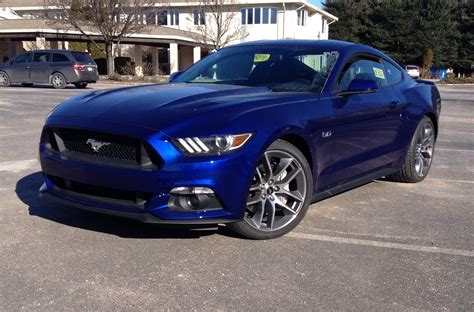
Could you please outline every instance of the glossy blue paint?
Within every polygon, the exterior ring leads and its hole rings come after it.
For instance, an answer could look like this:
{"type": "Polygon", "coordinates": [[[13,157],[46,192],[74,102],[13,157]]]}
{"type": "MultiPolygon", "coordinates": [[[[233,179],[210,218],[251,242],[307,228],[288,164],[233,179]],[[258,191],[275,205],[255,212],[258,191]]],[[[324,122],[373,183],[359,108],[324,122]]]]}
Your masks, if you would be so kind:
{"type": "Polygon", "coordinates": [[[394,62],[384,54],[370,47],[337,41],[295,41],[269,41],[245,43],[236,47],[250,47],[259,46],[269,48],[299,47],[303,49],[322,48],[339,52],[339,57],[321,92],[273,92],[267,87],[196,83],[189,84],[179,82],[90,92],[68,100],[57,107],[47,119],[45,127],[63,127],[83,129],[132,137],[148,143],[163,159],[163,165],[156,171],[129,169],[61,159],[46,149],[43,141],[40,145],[40,159],[43,173],[86,184],[122,190],[153,193],[143,208],[126,207],[64,192],[46,177],[43,191],[68,201],[109,211],[120,211],[135,214],[149,214],[163,221],[189,221],[194,222],[218,220],[236,221],[243,217],[247,195],[252,175],[263,153],[273,141],[283,137],[297,138],[306,145],[310,153],[307,157],[312,168],[314,184],[314,196],[349,181],[384,170],[397,171],[403,162],[409,142],[418,123],[425,114],[431,116],[437,125],[440,108],[439,93],[435,86],[414,81],[394,62]],[[375,92],[340,96],[335,87],[346,64],[356,55],[368,55],[391,63],[402,72],[402,80],[396,84],[379,88],[375,92]],[[243,148],[233,153],[215,156],[185,156],[170,141],[175,138],[233,134],[253,133],[252,137],[243,148]],[[171,210],[168,206],[171,189],[180,186],[204,186],[213,189],[222,206],[220,210],[182,212],[171,210]]]}

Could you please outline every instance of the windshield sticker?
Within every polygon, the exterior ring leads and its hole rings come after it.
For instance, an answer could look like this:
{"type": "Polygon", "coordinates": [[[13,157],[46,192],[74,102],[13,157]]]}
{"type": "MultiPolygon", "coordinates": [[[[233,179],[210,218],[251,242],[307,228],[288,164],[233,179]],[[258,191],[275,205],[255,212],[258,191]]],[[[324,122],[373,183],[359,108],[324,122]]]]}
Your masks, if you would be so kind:
{"type": "Polygon", "coordinates": [[[373,70],[376,77],[380,79],[385,79],[385,77],[384,73],[382,69],[376,68],[374,66],[373,70]]]}
{"type": "Polygon", "coordinates": [[[269,60],[270,58],[270,54],[255,54],[254,61],[254,63],[263,62],[265,62],[269,60]]]}

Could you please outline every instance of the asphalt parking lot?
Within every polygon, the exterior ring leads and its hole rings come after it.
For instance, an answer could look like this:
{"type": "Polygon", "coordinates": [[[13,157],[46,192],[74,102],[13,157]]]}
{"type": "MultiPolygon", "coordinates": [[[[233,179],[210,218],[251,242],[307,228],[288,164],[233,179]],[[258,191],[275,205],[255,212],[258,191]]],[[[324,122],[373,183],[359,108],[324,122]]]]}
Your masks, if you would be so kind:
{"type": "MultiPolygon", "coordinates": [[[[137,224],[129,221],[72,209],[38,198],[37,193],[42,181],[37,155],[37,146],[44,117],[59,102],[82,91],[74,89],[26,88],[16,87],[0,88],[0,311],[31,310],[179,310],[357,310],[449,310],[474,311],[474,86],[441,86],[443,108],[438,142],[432,169],[428,178],[417,185],[377,181],[312,205],[301,225],[284,238],[267,241],[251,241],[236,237],[223,227],[204,229],[137,224]]],[[[112,85],[98,84],[92,88],[110,88],[112,85]]]]}

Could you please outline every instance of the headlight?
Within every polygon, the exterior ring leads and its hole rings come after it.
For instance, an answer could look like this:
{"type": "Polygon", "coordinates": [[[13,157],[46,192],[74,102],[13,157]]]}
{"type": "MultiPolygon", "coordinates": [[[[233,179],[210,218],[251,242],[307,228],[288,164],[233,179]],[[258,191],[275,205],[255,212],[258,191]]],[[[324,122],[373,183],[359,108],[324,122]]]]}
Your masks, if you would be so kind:
{"type": "Polygon", "coordinates": [[[231,152],[239,149],[245,145],[252,135],[250,132],[246,134],[213,136],[209,137],[190,137],[174,139],[172,141],[184,154],[197,156],[202,155],[218,155],[231,152]]]}

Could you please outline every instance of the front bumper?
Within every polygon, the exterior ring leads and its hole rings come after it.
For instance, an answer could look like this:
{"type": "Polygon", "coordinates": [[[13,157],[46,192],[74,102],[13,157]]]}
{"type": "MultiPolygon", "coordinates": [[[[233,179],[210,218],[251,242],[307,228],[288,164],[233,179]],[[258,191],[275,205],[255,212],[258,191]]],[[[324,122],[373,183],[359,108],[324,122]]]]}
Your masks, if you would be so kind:
{"type": "Polygon", "coordinates": [[[106,209],[88,205],[78,202],[66,199],[62,197],[55,195],[47,191],[46,182],[40,187],[40,198],[49,199],[68,206],[88,211],[135,220],[143,223],[162,224],[179,224],[183,225],[190,224],[217,224],[234,222],[237,220],[229,219],[210,218],[204,219],[193,219],[189,220],[185,219],[167,220],[160,219],[151,213],[145,211],[143,212],[133,212],[120,210],[106,209]]]}
{"type": "Polygon", "coordinates": [[[164,163],[156,170],[145,170],[116,167],[61,158],[48,150],[44,145],[40,143],[40,160],[45,179],[44,185],[40,189],[41,196],[50,196],[68,205],[98,212],[130,218],[148,223],[197,224],[225,223],[240,221],[243,217],[250,181],[254,166],[252,153],[244,150],[231,154],[212,157],[188,157],[181,154],[164,134],[142,128],[112,124],[103,121],[99,123],[93,121],[89,123],[77,120],[76,126],[69,121],[67,126],[61,118],[52,118],[54,122],[49,121],[48,126],[73,127],[78,126],[82,129],[92,129],[110,133],[112,128],[115,134],[127,135],[144,140],[162,157],[164,163]],[[213,190],[222,207],[218,209],[185,211],[173,209],[169,206],[171,189],[182,186],[191,187],[207,187],[213,190]],[[141,205],[129,204],[118,201],[110,201],[69,191],[56,185],[50,176],[98,188],[107,188],[127,192],[137,192],[150,194],[149,198],[141,205]]]}

